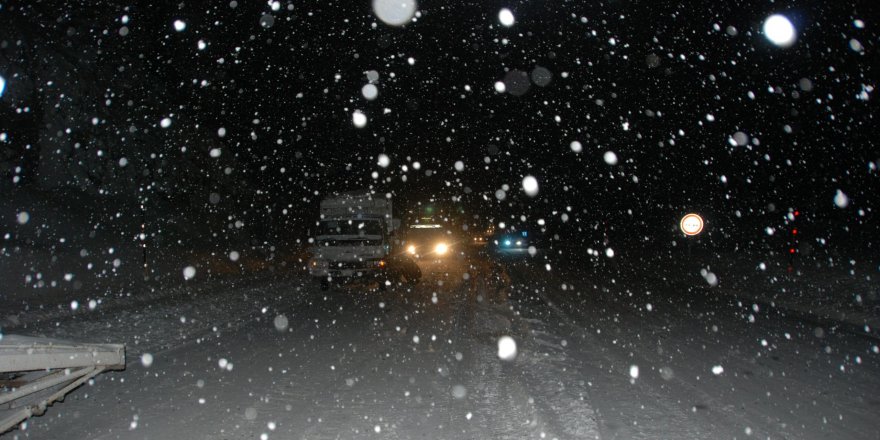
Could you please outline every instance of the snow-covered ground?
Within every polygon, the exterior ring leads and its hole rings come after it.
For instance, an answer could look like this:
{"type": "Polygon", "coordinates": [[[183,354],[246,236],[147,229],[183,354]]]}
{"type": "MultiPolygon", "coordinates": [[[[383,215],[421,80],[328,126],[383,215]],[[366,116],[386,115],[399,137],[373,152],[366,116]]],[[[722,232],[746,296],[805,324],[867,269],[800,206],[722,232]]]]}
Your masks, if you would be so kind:
{"type": "MultiPolygon", "coordinates": [[[[425,278],[414,289],[401,286],[382,293],[357,283],[322,292],[298,270],[266,272],[246,278],[221,278],[159,290],[143,298],[127,296],[3,330],[9,333],[19,332],[94,342],[125,342],[130,360],[125,372],[103,374],[18,430],[5,434],[9,438],[561,438],[645,439],[742,438],[877,438],[880,430],[874,420],[880,387],[876,336],[844,326],[824,325],[832,317],[810,320],[782,309],[741,301],[747,295],[727,280],[756,278],[752,271],[735,273],[712,267],[720,282],[714,288],[697,272],[667,263],[665,271],[619,251],[618,257],[595,264],[541,257],[495,258],[475,253],[441,263],[421,262],[425,278]],[[515,342],[516,357],[508,359],[507,336],[515,342]]],[[[834,290],[847,271],[838,277],[815,277],[813,286],[834,290]]]]}

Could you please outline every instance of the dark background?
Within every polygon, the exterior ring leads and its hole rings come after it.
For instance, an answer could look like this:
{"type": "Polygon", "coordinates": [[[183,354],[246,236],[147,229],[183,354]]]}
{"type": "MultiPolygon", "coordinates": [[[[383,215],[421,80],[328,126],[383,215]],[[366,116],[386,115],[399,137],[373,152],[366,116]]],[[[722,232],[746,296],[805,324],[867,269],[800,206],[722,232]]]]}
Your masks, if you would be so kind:
{"type": "Polygon", "coordinates": [[[8,83],[0,102],[1,191],[7,195],[2,226],[9,239],[55,234],[67,217],[88,222],[67,236],[108,228],[108,219],[118,214],[144,224],[150,240],[220,246],[230,241],[285,245],[304,238],[317,216],[317,202],[328,193],[371,187],[380,196],[390,192],[401,215],[422,203],[441,203],[476,230],[501,221],[531,225],[544,218],[547,239],[591,245],[610,239],[615,246],[664,246],[683,237],[676,230],[680,215],[693,210],[707,217],[707,232],[701,243],[728,248],[759,246],[782,251],[792,227],[801,228],[800,240],[816,246],[855,247],[875,253],[878,151],[874,97],[857,99],[864,86],[876,86],[876,5],[872,2],[691,2],[617,1],[595,2],[421,2],[417,21],[396,29],[377,20],[368,1],[283,2],[276,13],[264,2],[227,3],[72,2],[6,2],[0,9],[0,73],[8,83]],[[786,13],[799,32],[792,48],[776,48],[759,32],[764,18],[773,13],[786,13]],[[16,224],[16,213],[64,204],[55,221],[16,224]],[[379,98],[368,102],[360,93],[370,69],[379,72],[379,98]],[[537,197],[527,197],[520,187],[524,175],[535,175],[541,187],[537,197]],[[553,74],[549,85],[540,86],[525,78],[538,66],[553,74]],[[501,7],[511,8],[518,23],[506,29],[496,17],[501,7]],[[728,139],[738,130],[750,135],[750,146],[731,146],[728,139]],[[362,110],[370,120],[364,129],[352,125],[352,111],[362,110]],[[618,165],[606,165],[602,155],[610,149],[619,157],[618,165]],[[845,209],[834,205],[838,189],[850,198],[845,209]],[[507,77],[508,93],[496,93],[494,83],[507,77]],[[376,165],[379,153],[391,157],[388,169],[376,165]],[[511,186],[503,202],[494,195],[504,184],[511,186]],[[573,139],[584,144],[580,155],[568,148],[573,139]],[[852,37],[865,47],[861,54],[848,46],[852,37]],[[175,19],[188,23],[184,32],[173,30],[175,19]],[[261,25],[265,13],[273,17],[272,27],[261,25]],[[166,116],[174,122],[166,129],[158,125],[166,116]],[[854,18],[866,21],[864,30],[853,26],[854,18]],[[785,215],[799,211],[795,226],[785,215]],[[466,165],[462,173],[453,168],[459,159],[466,165]],[[209,156],[212,148],[223,150],[219,158],[209,156]]]}

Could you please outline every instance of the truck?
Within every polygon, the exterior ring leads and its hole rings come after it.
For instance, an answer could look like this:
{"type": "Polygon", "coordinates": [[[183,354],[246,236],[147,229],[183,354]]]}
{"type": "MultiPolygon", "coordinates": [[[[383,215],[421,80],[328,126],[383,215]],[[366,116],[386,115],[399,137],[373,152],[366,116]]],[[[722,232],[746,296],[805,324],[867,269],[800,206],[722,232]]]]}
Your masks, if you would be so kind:
{"type": "Polygon", "coordinates": [[[320,202],[320,215],[314,240],[313,254],[308,263],[309,274],[320,282],[322,290],[328,289],[331,282],[356,277],[372,278],[378,280],[380,289],[384,289],[392,251],[392,235],[399,225],[399,220],[392,218],[392,199],[364,191],[336,194],[326,198],[320,202]]]}

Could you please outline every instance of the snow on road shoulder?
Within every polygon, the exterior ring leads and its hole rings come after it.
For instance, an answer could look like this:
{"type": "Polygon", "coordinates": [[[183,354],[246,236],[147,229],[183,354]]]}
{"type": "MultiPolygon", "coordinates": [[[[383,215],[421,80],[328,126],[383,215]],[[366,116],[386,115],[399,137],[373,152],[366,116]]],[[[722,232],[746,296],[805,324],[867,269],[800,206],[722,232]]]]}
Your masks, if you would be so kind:
{"type": "Polygon", "coordinates": [[[186,286],[152,291],[141,296],[131,295],[107,298],[100,307],[78,312],[74,311],[49,317],[54,325],[42,325],[38,322],[12,331],[54,338],[102,343],[125,343],[129,362],[136,361],[143,353],[154,354],[190,342],[197,342],[206,337],[232,331],[256,319],[266,319],[270,326],[280,311],[304,296],[297,278],[280,278],[275,275],[263,274],[239,285],[229,284],[221,280],[210,280],[196,287],[186,286]]]}
{"type": "Polygon", "coordinates": [[[873,374],[878,364],[874,342],[846,332],[815,332],[812,325],[789,319],[767,319],[767,314],[742,306],[706,286],[694,290],[682,289],[674,275],[667,272],[661,280],[629,275],[628,267],[620,266],[570,270],[560,269],[539,282],[534,273],[544,273],[539,265],[521,265],[514,273],[512,294],[519,306],[517,312],[542,322],[554,323],[549,334],[574,334],[567,342],[569,357],[579,360],[571,366],[589,379],[588,385],[603,436],[630,438],[736,438],[747,431],[759,437],[778,436],[797,438],[871,438],[872,422],[860,409],[863,401],[880,389],[880,381],[873,374]],[[795,405],[811,401],[813,405],[795,405]]]}

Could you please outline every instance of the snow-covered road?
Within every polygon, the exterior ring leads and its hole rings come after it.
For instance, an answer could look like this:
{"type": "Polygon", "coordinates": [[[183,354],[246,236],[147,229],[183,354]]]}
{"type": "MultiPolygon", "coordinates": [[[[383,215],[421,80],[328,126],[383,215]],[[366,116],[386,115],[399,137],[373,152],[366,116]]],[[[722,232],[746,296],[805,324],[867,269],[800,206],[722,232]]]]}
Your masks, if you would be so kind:
{"type": "Polygon", "coordinates": [[[213,438],[601,438],[605,439],[784,438],[877,438],[880,431],[874,417],[880,405],[876,338],[826,329],[700,289],[686,289],[673,277],[634,277],[630,267],[548,268],[536,258],[497,258],[474,252],[443,263],[421,262],[424,278],[414,289],[402,286],[379,293],[357,283],[323,292],[299,274],[277,275],[233,286],[216,281],[143,303],[132,300],[61,319],[41,328],[43,335],[98,342],[115,341],[128,344],[130,361],[126,372],[104,374],[17,431],[5,434],[11,438],[213,438]],[[498,342],[505,336],[516,341],[517,355],[514,360],[500,360],[498,342]]]}

